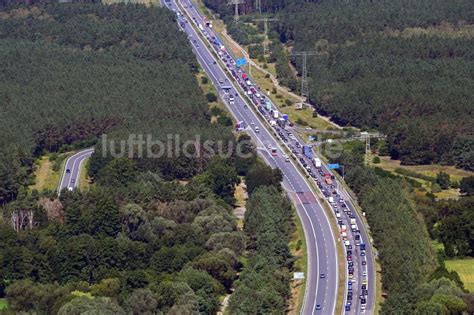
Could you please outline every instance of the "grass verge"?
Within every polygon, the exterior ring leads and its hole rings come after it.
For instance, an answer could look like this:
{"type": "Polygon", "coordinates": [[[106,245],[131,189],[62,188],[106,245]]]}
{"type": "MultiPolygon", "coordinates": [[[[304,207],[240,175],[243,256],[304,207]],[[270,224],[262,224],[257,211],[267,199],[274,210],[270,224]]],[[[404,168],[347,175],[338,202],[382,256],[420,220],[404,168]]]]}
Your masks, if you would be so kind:
{"type": "Polygon", "coordinates": [[[35,183],[29,187],[30,191],[34,189],[39,191],[48,190],[56,190],[61,179],[61,175],[64,169],[65,162],[72,153],[69,152],[58,155],[55,161],[50,161],[50,155],[45,155],[43,156],[35,162],[36,166],[34,173],[35,183]]]}
{"type": "Polygon", "coordinates": [[[82,163],[80,172],[79,187],[82,191],[89,190],[91,185],[91,181],[88,175],[88,172],[90,159],[86,159],[85,162],[82,163]]]}
{"type": "Polygon", "coordinates": [[[34,185],[30,186],[30,190],[37,189],[35,190],[42,191],[47,189],[52,190],[56,189],[60,178],[60,172],[53,171],[53,162],[50,161],[48,155],[44,155],[40,159],[36,161],[36,168],[34,173],[35,183],[34,185]]]}
{"type": "Polygon", "coordinates": [[[454,259],[445,261],[446,268],[450,271],[456,271],[459,275],[464,284],[464,287],[471,292],[474,292],[474,258],[467,258],[465,259],[454,259]]]}
{"type": "MultiPolygon", "coordinates": [[[[294,272],[304,272],[305,275],[307,275],[307,254],[306,241],[302,225],[299,216],[297,215],[296,208],[292,206],[293,210],[293,221],[295,225],[295,229],[292,236],[289,246],[291,254],[295,257],[294,268],[294,272]]],[[[291,284],[291,297],[289,304],[288,314],[300,314],[304,299],[306,280],[293,280],[291,284]]]]}

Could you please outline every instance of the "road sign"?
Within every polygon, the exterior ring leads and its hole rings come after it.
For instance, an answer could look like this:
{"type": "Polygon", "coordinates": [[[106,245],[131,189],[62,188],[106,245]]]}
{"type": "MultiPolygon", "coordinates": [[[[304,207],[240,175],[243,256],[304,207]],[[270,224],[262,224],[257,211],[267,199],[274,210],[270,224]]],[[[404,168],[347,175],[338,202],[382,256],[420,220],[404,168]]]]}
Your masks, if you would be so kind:
{"type": "Polygon", "coordinates": [[[244,58],[240,58],[242,59],[237,59],[236,62],[236,66],[239,67],[245,66],[247,64],[247,60],[244,58]]]}
{"type": "Polygon", "coordinates": [[[304,272],[294,272],[293,279],[297,280],[302,279],[306,278],[305,277],[304,272]]]}
{"type": "Polygon", "coordinates": [[[329,164],[327,165],[328,169],[339,169],[340,167],[341,166],[337,163],[333,164],[329,164]]]}

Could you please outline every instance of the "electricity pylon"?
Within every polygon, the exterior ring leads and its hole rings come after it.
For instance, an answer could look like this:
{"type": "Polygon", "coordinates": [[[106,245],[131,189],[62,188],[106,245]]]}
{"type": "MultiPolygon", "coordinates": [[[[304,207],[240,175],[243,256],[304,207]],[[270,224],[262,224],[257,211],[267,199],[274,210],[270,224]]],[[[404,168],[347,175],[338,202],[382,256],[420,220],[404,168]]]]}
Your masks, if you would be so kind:
{"type": "Polygon", "coordinates": [[[253,21],[258,22],[263,22],[264,24],[264,33],[265,35],[263,43],[263,50],[264,55],[267,55],[269,53],[268,40],[268,22],[278,21],[278,19],[276,18],[271,18],[266,17],[262,18],[258,18],[253,20],[253,21]]]}
{"type": "Polygon", "coordinates": [[[245,2],[245,0],[230,0],[228,4],[235,5],[234,21],[237,22],[239,19],[239,9],[238,11],[239,4],[241,4],[245,2]]]}
{"type": "Polygon", "coordinates": [[[306,98],[306,100],[309,100],[309,90],[308,86],[307,69],[307,56],[315,55],[319,54],[317,52],[313,51],[302,51],[300,52],[292,52],[291,55],[298,56],[302,56],[303,58],[302,70],[301,83],[301,96],[303,99],[306,98]]]}
{"type": "Polygon", "coordinates": [[[261,15],[262,11],[261,4],[261,0],[256,0],[256,6],[255,4],[256,8],[256,11],[260,13],[261,15]]]}
{"type": "Polygon", "coordinates": [[[365,164],[366,166],[370,166],[372,162],[372,154],[370,144],[370,140],[371,138],[380,139],[385,139],[386,135],[381,134],[377,132],[373,133],[369,132],[361,132],[360,135],[360,139],[365,140],[366,144],[365,153],[365,164]]]}

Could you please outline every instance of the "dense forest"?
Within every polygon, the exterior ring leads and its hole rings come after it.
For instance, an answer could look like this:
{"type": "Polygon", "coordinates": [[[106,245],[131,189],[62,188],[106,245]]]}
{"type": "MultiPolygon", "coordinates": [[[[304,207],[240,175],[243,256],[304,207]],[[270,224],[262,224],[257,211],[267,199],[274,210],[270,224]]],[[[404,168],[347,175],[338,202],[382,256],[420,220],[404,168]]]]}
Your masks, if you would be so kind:
{"type": "MultiPolygon", "coordinates": [[[[273,30],[270,35],[274,43],[281,42],[289,51],[312,51],[318,54],[308,58],[309,89],[311,102],[320,113],[331,116],[334,121],[343,125],[349,124],[365,128],[376,128],[388,135],[389,153],[392,158],[401,160],[403,164],[421,164],[440,163],[454,165],[469,170],[474,170],[474,131],[472,122],[474,91],[473,71],[474,52],[472,26],[474,22],[474,3],[468,0],[450,1],[435,0],[407,1],[308,1],[289,0],[285,1],[261,1],[263,11],[276,15],[281,22],[270,25],[273,30]]],[[[207,5],[221,14],[228,23],[230,32],[238,41],[247,44],[259,41],[254,34],[245,30],[252,28],[242,22],[240,27],[231,21],[232,13],[222,0],[205,0],[207,5]]],[[[292,62],[301,74],[301,58],[282,56],[281,49],[272,49],[271,61],[276,61],[280,81],[295,90],[300,88],[288,66],[288,61],[292,62]]],[[[247,1],[241,10],[251,14],[241,20],[251,22],[255,8],[247,1]]]]}
{"type": "MultiPolygon", "coordinates": [[[[39,7],[22,7],[0,12],[0,60],[2,71],[0,75],[0,90],[2,111],[0,126],[3,136],[0,142],[0,202],[13,200],[20,189],[29,183],[34,159],[43,153],[61,151],[63,146],[82,141],[90,146],[101,134],[108,133],[108,139],[126,139],[131,134],[152,135],[154,140],[165,140],[168,134],[179,134],[183,142],[199,133],[203,142],[207,139],[231,140],[231,135],[219,124],[210,124],[206,100],[196,83],[194,75],[197,65],[185,36],[177,31],[173,15],[165,10],[133,6],[116,5],[112,6],[73,4],[64,5],[52,4],[39,7]]],[[[177,176],[185,178],[196,174],[199,165],[182,157],[177,159],[142,161],[137,167],[152,169],[170,177],[177,176]],[[179,165],[189,165],[185,173],[179,165]]],[[[97,153],[96,160],[105,156],[97,153]]]]}

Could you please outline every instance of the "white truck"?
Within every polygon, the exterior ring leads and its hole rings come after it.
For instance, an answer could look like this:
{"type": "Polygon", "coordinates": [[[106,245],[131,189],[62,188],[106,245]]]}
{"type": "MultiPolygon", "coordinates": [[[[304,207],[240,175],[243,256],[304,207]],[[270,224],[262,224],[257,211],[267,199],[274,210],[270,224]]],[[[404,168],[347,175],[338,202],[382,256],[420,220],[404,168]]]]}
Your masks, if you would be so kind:
{"type": "Polygon", "coordinates": [[[274,110],[273,113],[273,118],[276,119],[279,117],[278,111],[274,110]]]}
{"type": "Polygon", "coordinates": [[[320,158],[316,157],[314,159],[314,164],[316,168],[321,168],[322,164],[320,158]]]}
{"type": "Polygon", "coordinates": [[[333,196],[329,196],[328,199],[329,203],[332,203],[330,204],[334,203],[334,197],[333,196]]]}
{"type": "Polygon", "coordinates": [[[357,232],[358,230],[357,224],[351,224],[351,231],[353,232],[357,232]]]}

